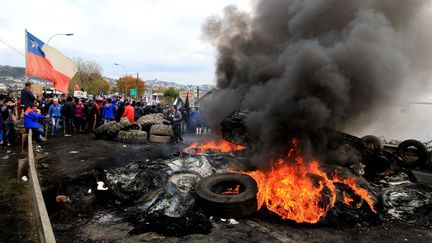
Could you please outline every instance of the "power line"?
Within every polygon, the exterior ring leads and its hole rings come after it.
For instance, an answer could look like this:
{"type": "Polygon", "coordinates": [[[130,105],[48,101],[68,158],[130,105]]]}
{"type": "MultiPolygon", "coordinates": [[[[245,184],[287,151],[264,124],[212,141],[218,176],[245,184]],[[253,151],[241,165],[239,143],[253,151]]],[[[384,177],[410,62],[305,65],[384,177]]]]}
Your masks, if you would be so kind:
{"type": "Polygon", "coordinates": [[[1,37],[0,38],[0,42],[4,43],[4,44],[14,51],[20,55],[20,56],[25,57],[24,53],[15,48],[11,45],[5,40],[1,37]]]}

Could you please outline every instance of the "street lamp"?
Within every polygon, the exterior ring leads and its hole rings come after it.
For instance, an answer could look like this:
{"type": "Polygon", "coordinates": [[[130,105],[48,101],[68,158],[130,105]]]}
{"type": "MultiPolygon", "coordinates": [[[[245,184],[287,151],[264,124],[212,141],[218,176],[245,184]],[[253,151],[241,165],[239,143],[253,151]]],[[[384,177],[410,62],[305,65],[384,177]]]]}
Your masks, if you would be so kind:
{"type": "Polygon", "coordinates": [[[53,37],[61,35],[67,36],[71,36],[75,34],[71,33],[58,33],[53,35],[48,39],[48,40],[46,44],[48,44],[53,37]]]}
{"type": "MultiPolygon", "coordinates": [[[[123,65],[118,63],[114,63],[114,65],[123,67],[125,70],[125,79],[128,74],[128,71],[126,67],[126,66],[123,65]]],[[[126,87],[125,94],[127,97],[127,84],[128,86],[127,82],[127,78],[126,80],[126,87]]]]}

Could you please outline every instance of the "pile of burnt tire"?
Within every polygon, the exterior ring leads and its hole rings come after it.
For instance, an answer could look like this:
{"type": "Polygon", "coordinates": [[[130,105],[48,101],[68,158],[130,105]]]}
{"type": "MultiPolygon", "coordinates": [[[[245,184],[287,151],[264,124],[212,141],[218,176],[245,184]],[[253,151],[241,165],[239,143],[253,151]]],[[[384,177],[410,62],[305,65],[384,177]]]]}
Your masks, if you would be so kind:
{"type": "Polygon", "coordinates": [[[397,156],[402,166],[409,168],[432,169],[431,157],[428,151],[426,146],[422,142],[412,139],[407,140],[391,145],[385,143],[379,138],[375,136],[370,135],[362,137],[362,139],[368,148],[372,151],[386,150],[387,151],[393,153],[397,156]]]}
{"type": "Polygon", "coordinates": [[[164,144],[170,142],[174,134],[174,133],[169,121],[165,120],[162,114],[149,114],[138,119],[137,123],[141,126],[143,131],[146,131],[149,136],[148,138],[150,142],[155,143],[164,144]]]}
{"type": "Polygon", "coordinates": [[[123,118],[119,123],[114,121],[104,124],[100,126],[94,130],[94,134],[97,139],[102,139],[115,140],[123,143],[134,144],[143,144],[148,142],[147,132],[143,131],[140,125],[135,123],[130,122],[127,118],[123,118]]]}

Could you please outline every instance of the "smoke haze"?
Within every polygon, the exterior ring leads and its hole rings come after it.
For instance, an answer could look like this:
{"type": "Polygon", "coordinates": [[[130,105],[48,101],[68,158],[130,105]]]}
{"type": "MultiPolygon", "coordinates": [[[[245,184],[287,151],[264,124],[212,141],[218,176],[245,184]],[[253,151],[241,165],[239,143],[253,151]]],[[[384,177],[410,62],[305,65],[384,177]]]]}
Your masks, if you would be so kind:
{"type": "Polygon", "coordinates": [[[257,142],[261,148],[260,159],[279,153],[286,148],[287,143],[294,137],[307,141],[322,128],[330,128],[343,130],[361,126],[380,114],[379,106],[401,100],[427,87],[427,82],[431,65],[432,37],[428,27],[431,19],[427,9],[429,1],[425,0],[277,0],[255,0],[252,13],[241,12],[234,6],[225,7],[224,16],[211,16],[203,27],[204,37],[217,48],[218,54],[216,67],[217,86],[222,90],[206,108],[209,120],[214,121],[216,125],[232,112],[239,109],[251,112],[246,122],[251,138],[257,142]]]}

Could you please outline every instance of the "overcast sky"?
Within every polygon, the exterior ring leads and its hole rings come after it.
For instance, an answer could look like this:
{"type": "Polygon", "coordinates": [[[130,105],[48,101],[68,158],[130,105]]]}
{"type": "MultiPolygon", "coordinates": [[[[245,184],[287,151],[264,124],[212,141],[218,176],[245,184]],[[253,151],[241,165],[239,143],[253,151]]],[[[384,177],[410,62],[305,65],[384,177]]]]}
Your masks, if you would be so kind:
{"type": "MultiPolygon", "coordinates": [[[[70,57],[80,57],[85,60],[94,61],[101,65],[105,76],[116,78],[124,74],[124,68],[113,65],[114,61],[127,67],[128,73],[134,73],[139,72],[142,79],[154,79],[172,81],[183,84],[213,84],[214,74],[215,51],[213,47],[201,39],[201,26],[209,16],[222,14],[223,8],[228,5],[235,5],[244,10],[250,11],[250,0],[40,0],[36,1],[26,0],[0,0],[0,39],[5,40],[24,54],[24,28],[45,42],[55,33],[74,33],[74,36],[57,36],[50,41],[50,45],[59,50],[70,57]]],[[[25,66],[24,58],[0,42],[0,65],[25,66]]]]}

